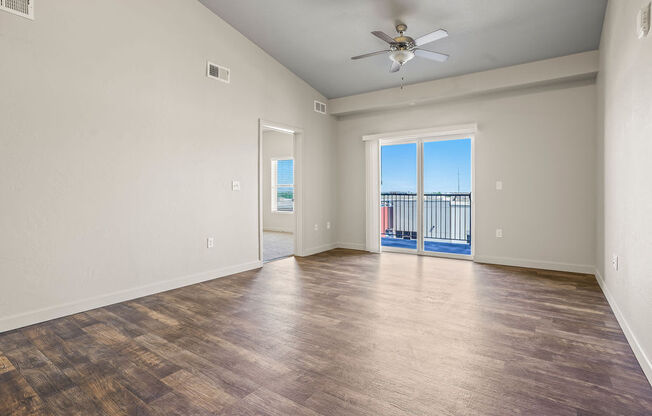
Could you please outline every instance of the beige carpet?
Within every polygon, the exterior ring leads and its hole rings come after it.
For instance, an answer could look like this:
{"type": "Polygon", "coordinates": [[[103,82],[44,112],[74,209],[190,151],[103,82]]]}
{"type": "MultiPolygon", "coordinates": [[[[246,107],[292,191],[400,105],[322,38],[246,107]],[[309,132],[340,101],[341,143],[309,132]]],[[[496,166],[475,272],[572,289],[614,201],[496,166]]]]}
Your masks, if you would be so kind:
{"type": "Polygon", "coordinates": [[[294,253],[294,235],[291,233],[278,232],[264,231],[263,236],[263,257],[264,261],[268,261],[293,255],[294,253]]]}

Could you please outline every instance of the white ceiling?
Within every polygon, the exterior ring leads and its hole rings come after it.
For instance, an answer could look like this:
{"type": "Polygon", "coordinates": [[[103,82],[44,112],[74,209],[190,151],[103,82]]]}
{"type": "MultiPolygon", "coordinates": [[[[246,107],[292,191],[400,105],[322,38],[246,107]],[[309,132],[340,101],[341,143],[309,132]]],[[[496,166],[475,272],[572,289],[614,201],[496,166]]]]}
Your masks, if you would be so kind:
{"type": "Polygon", "coordinates": [[[405,83],[415,83],[598,49],[607,0],[320,0],[199,0],[206,6],[328,98],[335,98],[400,85],[402,76],[405,83]],[[401,21],[409,25],[406,34],[415,38],[439,28],[447,29],[450,37],[423,47],[452,55],[446,64],[418,58],[411,60],[399,73],[389,74],[390,61],[387,56],[381,55],[357,61],[350,61],[351,56],[384,49],[386,44],[369,33],[378,29],[395,37],[394,24],[401,21]]]}

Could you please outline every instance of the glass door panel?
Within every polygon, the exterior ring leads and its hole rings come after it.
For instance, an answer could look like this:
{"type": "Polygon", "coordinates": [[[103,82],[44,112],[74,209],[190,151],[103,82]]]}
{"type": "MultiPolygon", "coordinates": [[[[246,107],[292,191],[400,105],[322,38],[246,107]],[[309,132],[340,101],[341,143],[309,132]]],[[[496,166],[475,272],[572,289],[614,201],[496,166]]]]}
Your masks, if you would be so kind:
{"type": "Polygon", "coordinates": [[[417,209],[418,205],[417,190],[417,143],[405,143],[407,144],[385,145],[381,146],[381,240],[381,245],[385,248],[416,250],[418,241],[418,226],[417,209]]]}
{"type": "Polygon", "coordinates": [[[430,252],[471,255],[471,139],[460,139],[458,140],[429,141],[423,142],[423,239],[423,251],[430,252]]]}

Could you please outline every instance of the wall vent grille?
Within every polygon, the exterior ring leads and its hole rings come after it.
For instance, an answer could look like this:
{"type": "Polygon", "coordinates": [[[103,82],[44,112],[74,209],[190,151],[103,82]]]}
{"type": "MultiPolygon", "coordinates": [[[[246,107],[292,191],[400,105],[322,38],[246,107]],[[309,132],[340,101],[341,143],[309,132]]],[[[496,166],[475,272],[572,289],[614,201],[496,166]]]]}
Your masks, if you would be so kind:
{"type": "Polygon", "coordinates": [[[230,69],[208,62],[207,65],[207,76],[210,78],[216,79],[226,83],[230,83],[230,69]]]}
{"type": "Polygon", "coordinates": [[[34,0],[0,0],[0,9],[16,15],[34,20],[34,0]]]}
{"type": "Polygon", "coordinates": [[[323,103],[319,101],[315,100],[314,103],[314,111],[322,114],[326,114],[327,112],[326,104],[323,103]]]}

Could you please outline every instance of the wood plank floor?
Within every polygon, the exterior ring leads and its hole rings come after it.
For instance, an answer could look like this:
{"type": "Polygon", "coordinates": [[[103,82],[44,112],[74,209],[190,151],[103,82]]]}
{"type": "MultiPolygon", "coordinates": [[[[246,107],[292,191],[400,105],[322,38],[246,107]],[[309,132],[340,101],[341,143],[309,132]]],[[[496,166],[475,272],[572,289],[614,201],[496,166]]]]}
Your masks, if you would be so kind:
{"type": "Polygon", "coordinates": [[[652,415],[652,391],[593,276],[543,272],[475,264],[470,262],[388,253],[381,256],[341,249],[302,259],[290,258],[267,264],[263,269],[239,274],[0,334],[0,415],[379,415],[652,415]]]}

